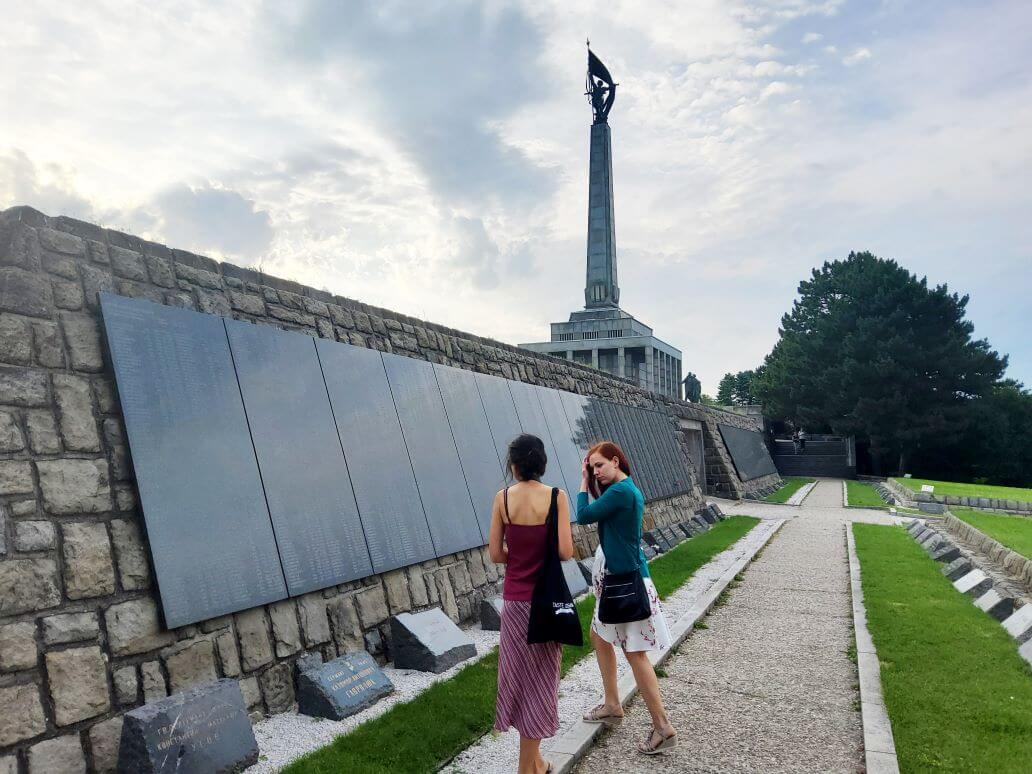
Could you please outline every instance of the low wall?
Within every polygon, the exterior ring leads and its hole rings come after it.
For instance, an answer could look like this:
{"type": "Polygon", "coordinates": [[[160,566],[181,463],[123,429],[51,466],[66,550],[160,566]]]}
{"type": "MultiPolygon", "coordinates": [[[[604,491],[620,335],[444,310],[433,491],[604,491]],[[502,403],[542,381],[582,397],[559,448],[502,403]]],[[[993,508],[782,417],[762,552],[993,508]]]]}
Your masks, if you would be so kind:
{"type": "Polygon", "coordinates": [[[995,498],[948,495],[914,491],[890,478],[886,480],[886,485],[906,503],[929,502],[934,502],[949,506],[957,506],[989,511],[999,511],[1022,515],[1032,515],[1032,502],[995,498]]]}
{"type": "MultiPolygon", "coordinates": [[[[224,676],[238,679],[249,707],[256,715],[284,711],[294,706],[293,662],[305,651],[320,651],[326,659],[359,647],[387,659],[390,614],[438,604],[457,622],[475,618],[480,599],[497,593],[501,572],[482,549],[475,549],[170,631],[163,628],[117,392],[100,325],[97,293],[105,291],[277,327],[667,412],[674,425],[680,417],[703,423],[708,482],[693,482],[691,492],[646,506],[647,527],[672,523],[697,510],[703,499],[702,488],[736,498],[745,493],[716,431],[716,422],[753,422],[748,418],[665,399],[598,371],[390,312],[274,277],[67,218],[49,218],[27,207],[0,212],[0,708],[0,771],[54,772],[76,767],[102,771],[114,769],[123,711],[190,686],[224,676]]],[[[578,554],[589,556],[599,540],[594,528],[574,527],[578,554]]]]}
{"type": "Polygon", "coordinates": [[[944,520],[946,530],[972,545],[982,554],[1023,586],[1024,593],[1032,595],[1032,560],[1015,552],[969,524],[947,513],[944,520]]]}

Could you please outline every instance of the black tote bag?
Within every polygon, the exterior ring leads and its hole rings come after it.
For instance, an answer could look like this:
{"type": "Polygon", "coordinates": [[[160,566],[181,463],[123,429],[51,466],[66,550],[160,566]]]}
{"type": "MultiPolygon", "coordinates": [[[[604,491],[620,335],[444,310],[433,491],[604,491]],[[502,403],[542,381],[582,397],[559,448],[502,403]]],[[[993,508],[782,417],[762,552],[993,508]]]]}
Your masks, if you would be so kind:
{"type": "Polygon", "coordinates": [[[553,487],[550,508],[546,522],[546,547],[544,561],[533,591],[528,628],[527,642],[531,644],[553,642],[576,646],[583,645],[583,635],[579,619],[561,564],[558,551],[558,514],[557,501],[559,489],[553,487]]]}

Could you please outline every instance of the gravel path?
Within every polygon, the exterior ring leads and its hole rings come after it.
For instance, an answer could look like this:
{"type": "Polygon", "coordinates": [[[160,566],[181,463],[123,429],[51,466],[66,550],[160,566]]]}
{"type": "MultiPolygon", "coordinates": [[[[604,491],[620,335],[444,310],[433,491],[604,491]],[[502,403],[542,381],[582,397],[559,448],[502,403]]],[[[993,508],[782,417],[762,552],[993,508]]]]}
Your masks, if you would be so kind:
{"type": "Polygon", "coordinates": [[[673,753],[649,759],[634,753],[635,744],[648,733],[648,716],[640,699],[634,701],[622,726],[607,735],[585,756],[577,770],[584,773],[640,771],[673,772],[802,772],[857,772],[863,770],[862,731],[856,668],[846,654],[853,639],[844,522],[898,523],[887,511],[844,509],[840,481],[821,480],[802,505],[792,508],[760,503],[720,503],[724,512],[790,519],[744,574],[744,579],[725,605],[714,610],[706,620],[708,628],[694,632],[667,665],[661,687],[681,742],[673,753]]]}

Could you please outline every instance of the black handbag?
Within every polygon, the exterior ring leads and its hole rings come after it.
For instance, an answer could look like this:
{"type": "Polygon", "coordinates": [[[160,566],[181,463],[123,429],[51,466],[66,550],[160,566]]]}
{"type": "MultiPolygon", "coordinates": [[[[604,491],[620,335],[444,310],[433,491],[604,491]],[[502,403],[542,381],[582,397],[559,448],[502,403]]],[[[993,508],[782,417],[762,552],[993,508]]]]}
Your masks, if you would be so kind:
{"type": "Polygon", "coordinates": [[[638,567],[631,571],[623,573],[605,573],[603,580],[603,587],[598,606],[598,617],[600,622],[608,624],[627,623],[647,619],[651,614],[651,606],[645,584],[638,567]]]}
{"type": "Polygon", "coordinates": [[[553,642],[577,646],[583,645],[583,634],[578,615],[562,567],[558,551],[558,489],[553,487],[550,508],[546,522],[546,546],[544,562],[533,590],[526,642],[530,644],[553,642]]]}

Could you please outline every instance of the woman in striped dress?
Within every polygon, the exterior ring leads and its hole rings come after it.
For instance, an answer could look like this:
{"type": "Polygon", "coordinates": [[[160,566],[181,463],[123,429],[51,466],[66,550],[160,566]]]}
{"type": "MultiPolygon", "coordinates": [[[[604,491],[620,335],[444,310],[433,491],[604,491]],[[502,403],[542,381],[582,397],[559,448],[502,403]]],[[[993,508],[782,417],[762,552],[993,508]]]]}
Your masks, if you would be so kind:
{"type": "Polygon", "coordinates": [[[520,734],[519,774],[543,774],[551,769],[540,755],[540,739],[554,736],[558,729],[558,693],[560,674],[561,645],[557,643],[527,644],[527,634],[533,589],[545,557],[548,515],[555,509],[558,519],[559,556],[563,559],[572,558],[573,548],[568,501],[564,492],[544,485],[540,480],[546,469],[547,459],[542,441],[536,436],[524,434],[509,443],[508,464],[516,484],[497,493],[494,503],[489,542],[491,560],[506,565],[503,592],[503,607],[500,637],[495,730],[504,731],[514,727],[520,734]]]}

